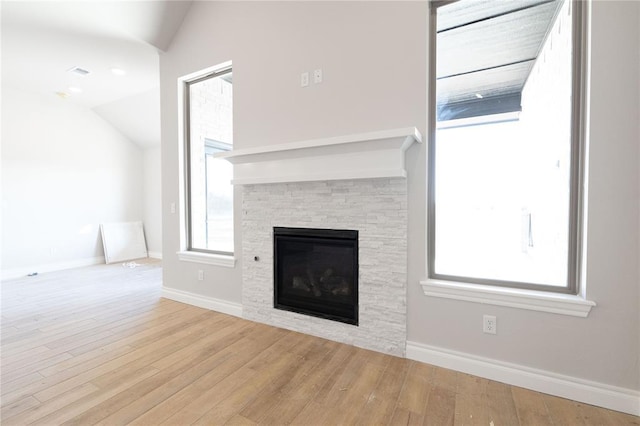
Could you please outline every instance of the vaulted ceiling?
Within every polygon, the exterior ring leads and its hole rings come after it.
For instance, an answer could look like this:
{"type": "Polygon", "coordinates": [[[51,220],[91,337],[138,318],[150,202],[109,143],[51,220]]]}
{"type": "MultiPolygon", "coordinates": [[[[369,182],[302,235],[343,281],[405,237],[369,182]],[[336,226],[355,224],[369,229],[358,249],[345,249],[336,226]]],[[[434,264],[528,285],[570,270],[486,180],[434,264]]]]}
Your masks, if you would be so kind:
{"type": "Polygon", "coordinates": [[[94,110],[142,148],[160,143],[159,95],[159,52],[166,50],[190,7],[191,1],[98,1],[3,1],[1,5],[2,57],[2,84],[47,96],[57,96],[94,110]],[[67,71],[75,66],[91,72],[84,77],[67,71]],[[122,69],[125,75],[117,75],[112,72],[113,68],[122,69]]]}

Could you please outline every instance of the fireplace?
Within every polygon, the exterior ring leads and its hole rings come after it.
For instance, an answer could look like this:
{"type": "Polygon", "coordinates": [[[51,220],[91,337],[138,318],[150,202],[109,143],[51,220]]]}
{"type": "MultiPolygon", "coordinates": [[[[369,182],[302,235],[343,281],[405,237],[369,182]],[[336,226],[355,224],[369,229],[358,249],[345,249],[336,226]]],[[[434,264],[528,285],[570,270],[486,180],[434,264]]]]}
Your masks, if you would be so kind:
{"type": "Polygon", "coordinates": [[[274,227],[274,308],[356,325],[358,325],[358,231],[352,230],[293,228],[274,227]]]}
{"type": "MultiPolygon", "coordinates": [[[[400,129],[389,129],[353,135],[337,135],[327,138],[253,147],[215,155],[229,160],[234,166],[234,184],[242,187],[242,316],[249,320],[399,356],[405,356],[407,329],[408,177],[410,173],[405,163],[406,151],[416,143],[421,143],[422,137],[415,127],[400,129]],[[285,249],[284,264],[291,253],[286,247],[298,241],[290,235],[274,236],[274,227],[351,229],[358,231],[357,246],[341,257],[353,259],[353,293],[349,296],[329,293],[316,296],[304,280],[305,272],[296,281],[298,288],[293,289],[293,275],[284,276],[281,253],[275,261],[274,242],[283,238],[285,249]],[[348,307],[334,312],[325,312],[327,300],[349,299],[348,307]],[[341,321],[328,321],[327,316],[341,317],[341,321]]],[[[347,291],[335,289],[336,293],[347,291]]]]}

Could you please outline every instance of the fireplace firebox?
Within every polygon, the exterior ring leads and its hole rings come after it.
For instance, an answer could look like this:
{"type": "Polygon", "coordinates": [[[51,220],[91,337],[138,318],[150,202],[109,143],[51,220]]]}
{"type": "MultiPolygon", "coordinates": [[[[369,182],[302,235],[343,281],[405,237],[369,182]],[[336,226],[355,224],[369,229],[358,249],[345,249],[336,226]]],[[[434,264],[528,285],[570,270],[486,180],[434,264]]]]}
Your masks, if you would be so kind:
{"type": "Polygon", "coordinates": [[[274,308],[300,313],[350,324],[358,325],[358,230],[319,229],[274,227],[274,308]]]}

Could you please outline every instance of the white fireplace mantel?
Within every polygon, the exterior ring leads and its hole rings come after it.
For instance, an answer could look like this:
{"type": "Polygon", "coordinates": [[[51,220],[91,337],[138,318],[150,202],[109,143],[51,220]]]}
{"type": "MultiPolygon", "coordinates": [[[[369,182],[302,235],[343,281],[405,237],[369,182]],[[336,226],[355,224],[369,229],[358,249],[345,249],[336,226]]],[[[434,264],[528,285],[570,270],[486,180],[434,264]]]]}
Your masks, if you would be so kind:
{"type": "Polygon", "coordinates": [[[226,159],[234,165],[234,175],[233,184],[256,184],[373,178],[398,177],[406,177],[405,152],[412,144],[422,142],[422,135],[415,127],[411,127],[297,142],[237,150],[215,154],[215,157],[226,159]]]}

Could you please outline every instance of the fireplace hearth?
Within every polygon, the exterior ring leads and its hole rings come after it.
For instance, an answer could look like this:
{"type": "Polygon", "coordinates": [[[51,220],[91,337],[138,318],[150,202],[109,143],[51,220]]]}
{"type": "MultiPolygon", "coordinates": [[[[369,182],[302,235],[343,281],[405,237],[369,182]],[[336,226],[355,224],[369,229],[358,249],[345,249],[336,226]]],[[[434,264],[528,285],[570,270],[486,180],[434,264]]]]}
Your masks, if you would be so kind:
{"type": "Polygon", "coordinates": [[[349,230],[274,227],[274,308],[356,325],[358,325],[358,230],[349,230]]]}

